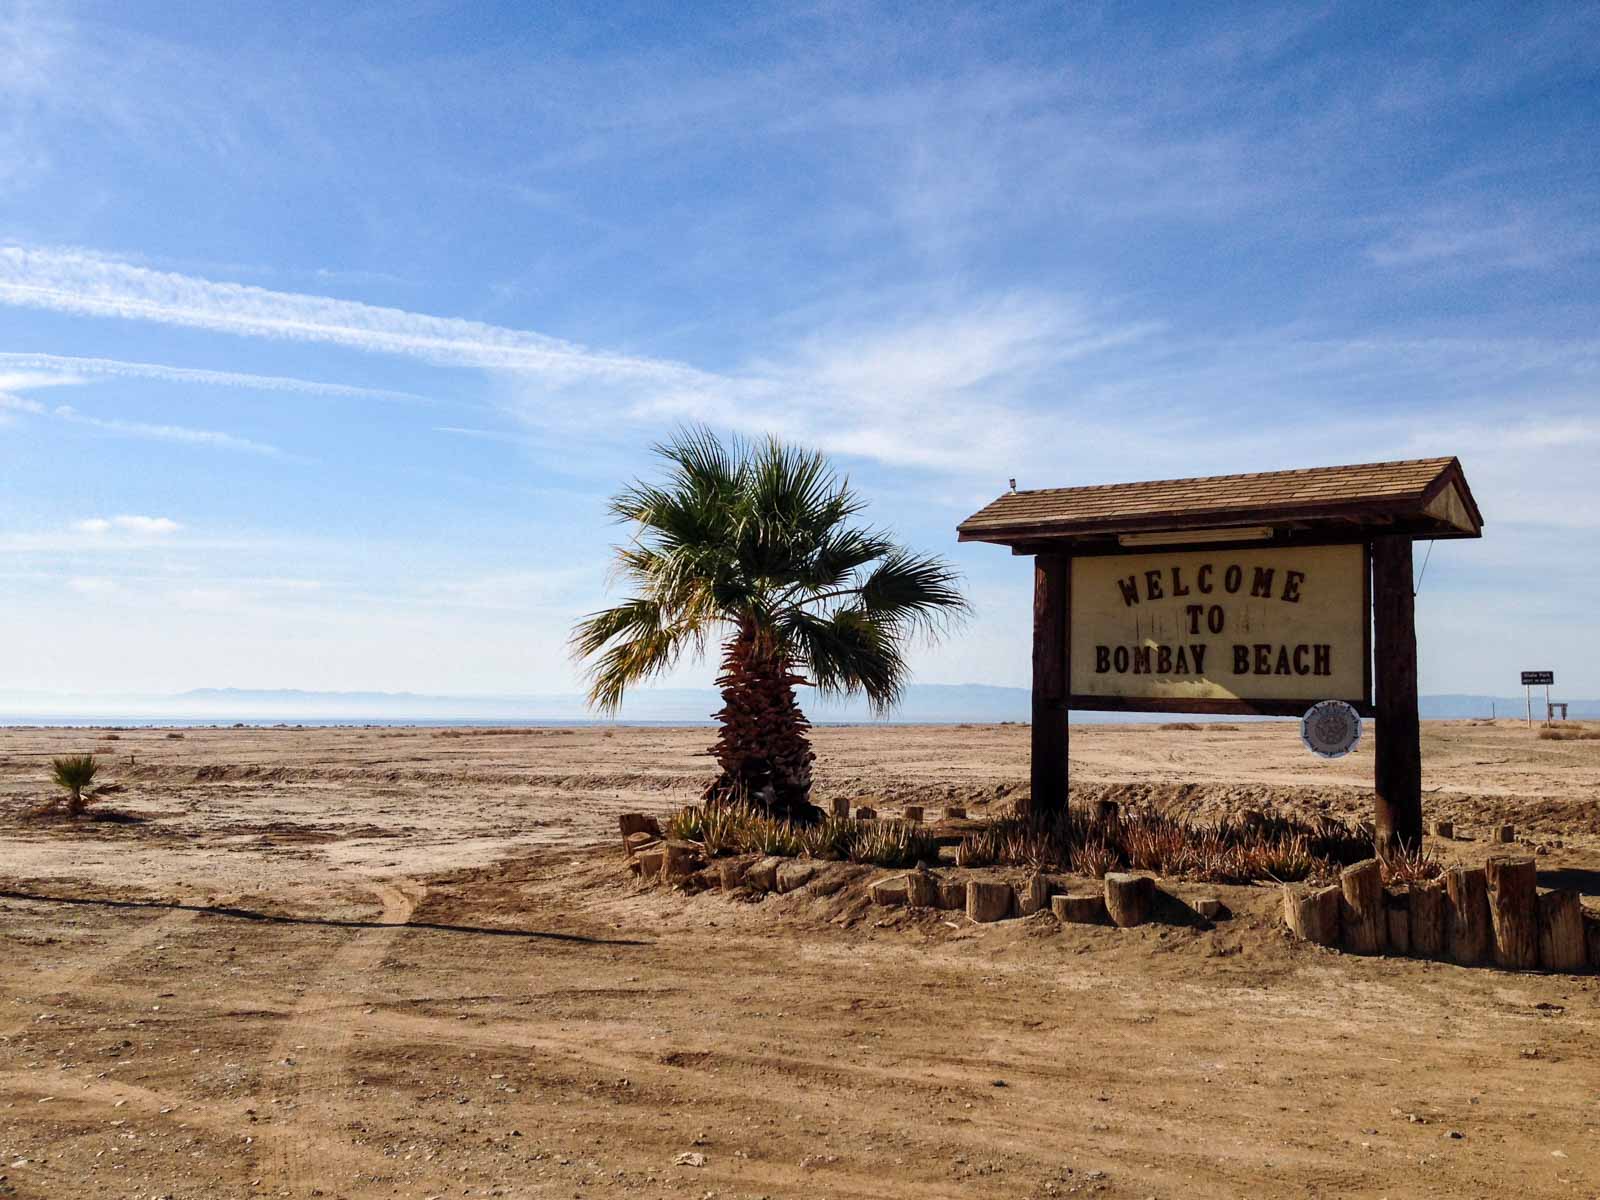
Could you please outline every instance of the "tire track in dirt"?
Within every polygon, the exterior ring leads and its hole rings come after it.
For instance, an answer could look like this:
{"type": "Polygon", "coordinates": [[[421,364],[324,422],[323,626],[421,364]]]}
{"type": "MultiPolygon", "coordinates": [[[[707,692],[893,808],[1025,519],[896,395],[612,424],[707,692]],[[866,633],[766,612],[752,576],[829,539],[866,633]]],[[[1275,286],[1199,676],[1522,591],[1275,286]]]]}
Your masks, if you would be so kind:
{"type": "MultiPolygon", "coordinates": [[[[36,975],[20,977],[8,974],[4,985],[9,1003],[42,1002],[51,997],[75,994],[119,964],[166,937],[175,935],[194,922],[198,914],[193,910],[174,909],[125,932],[113,931],[97,950],[75,953],[70,964],[46,970],[36,975]]],[[[14,1014],[8,1017],[0,1017],[0,1037],[10,1037],[31,1024],[35,1017],[14,1014]]]]}
{"type": "MultiPolygon", "coordinates": [[[[272,1126],[251,1124],[248,1114],[249,1101],[223,1103],[202,1102],[184,1094],[111,1079],[88,1078],[79,1071],[52,1071],[48,1078],[36,1070],[0,1072],[0,1087],[10,1095],[42,1102],[46,1096],[52,1100],[52,1118],[64,1113],[99,1118],[108,1113],[170,1122],[176,1127],[192,1126],[237,1143],[248,1137],[262,1143],[280,1135],[272,1126]]],[[[291,1135],[318,1154],[337,1153],[340,1145],[326,1132],[296,1128],[291,1135]]]]}
{"type": "Polygon", "coordinates": [[[276,1098],[276,1104],[259,1103],[260,1110],[277,1112],[278,1118],[261,1131],[265,1143],[261,1165],[264,1180],[276,1189],[287,1189],[293,1194],[309,1194],[332,1184],[347,1185],[357,1173],[387,1166],[380,1157],[352,1149],[344,1139],[328,1137],[344,1110],[341,1092],[347,1077],[347,1061],[358,1023],[348,1012],[350,996],[360,991],[426,896],[426,886],[413,879],[368,883],[382,907],[379,927],[361,930],[328,959],[315,984],[299,999],[269,1052],[260,1096],[276,1098]]]}

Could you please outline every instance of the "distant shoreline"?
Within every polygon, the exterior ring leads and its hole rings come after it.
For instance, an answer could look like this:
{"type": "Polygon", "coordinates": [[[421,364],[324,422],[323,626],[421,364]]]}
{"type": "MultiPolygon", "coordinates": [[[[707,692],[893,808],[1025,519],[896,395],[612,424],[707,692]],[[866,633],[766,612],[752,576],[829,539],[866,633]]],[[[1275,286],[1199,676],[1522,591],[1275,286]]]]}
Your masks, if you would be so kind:
{"type": "MultiPolygon", "coordinates": [[[[437,728],[467,730],[511,729],[674,728],[716,728],[717,722],[711,719],[632,719],[376,717],[308,717],[290,720],[279,716],[230,718],[168,716],[0,714],[0,730],[81,729],[87,731],[160,730],[211,730],[412,729],[437,728]]],[[[1073,712],[1068,723],[1074,726],[1197,724],[1205,725],[1297,721],[1295,717],[1166,713],[1073,712]]],[[[1028,726],[1028,721],[978,718],[914,718],[871,720],[814,720],[813,728],[968,727],[1028,726]]],[[[1422,717],[1424,723],[1488,721],[1487,717],[1451,716],[1422,717]]],[[[1501,722],[1523,722],[1522,714],[1498,716],[1501,722]]]]}

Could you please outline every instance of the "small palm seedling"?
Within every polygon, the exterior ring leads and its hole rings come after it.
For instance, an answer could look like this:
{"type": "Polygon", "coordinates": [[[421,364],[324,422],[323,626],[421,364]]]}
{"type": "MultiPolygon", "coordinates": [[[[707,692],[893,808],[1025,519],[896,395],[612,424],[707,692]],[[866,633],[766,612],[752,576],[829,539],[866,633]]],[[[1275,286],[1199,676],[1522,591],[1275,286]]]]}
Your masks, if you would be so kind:
{"type": "Polygon", "coordinates": [[[94,797],[91,790],[99,769],[99,764],[92,754],[59,756],[52,760],[52,781],[67,793],[65,802],[67,811],[72,817],[82,815],[87,805],[94,797]]]}

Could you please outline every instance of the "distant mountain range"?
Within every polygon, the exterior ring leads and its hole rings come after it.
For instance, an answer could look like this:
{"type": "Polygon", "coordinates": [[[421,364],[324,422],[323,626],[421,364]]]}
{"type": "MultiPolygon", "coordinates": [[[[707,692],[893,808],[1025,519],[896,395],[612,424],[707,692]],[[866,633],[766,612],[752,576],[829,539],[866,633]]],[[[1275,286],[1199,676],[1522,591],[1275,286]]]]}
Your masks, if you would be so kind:
{"type": "MultiPolygon", "coordinates": [[[[457,696],[408,693],[205,688],[161,696],[117,695],[95,696],[37,693],[0,694],[0,723],[48,722],[52,719],[147,720],[158,718],[228,721],[443,721],[460,722],[585,721],[597,719],[577,693],[457,696]]],[[[912,684],[902,704],[887,720],[902,723],[991,723],[1029,720],[1030,700],[1028,689],[974,684],[912,684]]],[[[624,722],[705,723],[720,706],[720,697],[710,688],[660,688],[640,690],[629,697],[617,719],[624,722]]],[[[1421,696],[1421,716],[1427,720],[1517,716],[1524,713],[1524,698],[1458,694],[1421,696]]],[[[855,723],[873,720],[864,701],[828,702],[803,688],[801,701],[813,722],[855,723]]],[[[1170,720],[1168,715],[1081,713],[1074,718],[1089,721],[1170,720]]],[[[1568,714],[1574,719],[1600,719],[1600,700],[1571,700],[1568,714]]],[[[1541,697],[1535,699],[1535,718],[1543,718],[1541,697]]]]}

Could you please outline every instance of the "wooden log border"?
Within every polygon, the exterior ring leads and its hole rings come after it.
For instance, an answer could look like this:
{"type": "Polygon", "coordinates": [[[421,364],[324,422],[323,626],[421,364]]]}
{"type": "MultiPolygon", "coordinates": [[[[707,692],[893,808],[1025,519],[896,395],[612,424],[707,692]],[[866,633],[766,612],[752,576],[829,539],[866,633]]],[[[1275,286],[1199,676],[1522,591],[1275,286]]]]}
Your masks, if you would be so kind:
{"type": "Polygon", "coordinates": [[[1364,956],[1375,954],[1452,961],[1460,965],[1492,965],[1502,969],[1570,974],[1600,971],[1600,913],[1583,907],[1579,895],[1571,889],[1538,890],[1533,859],[1495,856],[1483,867],[1453,866],[1437,879],[1383,887],[1373,859],[1345,868],[1337,885],[1282,885],[1283,925],[1295,939],[1364,956]]]}

